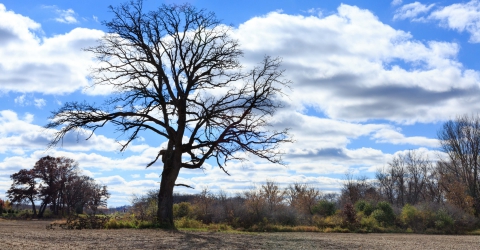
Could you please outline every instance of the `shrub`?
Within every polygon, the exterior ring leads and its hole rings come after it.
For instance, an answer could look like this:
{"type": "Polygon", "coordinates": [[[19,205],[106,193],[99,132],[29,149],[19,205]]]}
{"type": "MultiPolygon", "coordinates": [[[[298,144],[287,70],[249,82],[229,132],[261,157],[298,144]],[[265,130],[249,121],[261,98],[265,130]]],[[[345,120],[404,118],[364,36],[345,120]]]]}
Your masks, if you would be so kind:
{"type": "Polygon", "coordinates": [[[182,203],[174,204],[173,206],[173,210],[174,218],[180,218],[190,216],[192,212],[192,208],[190,203],[186,202],[180,202],[182,203]]]}
{"type": "Polygon", "coordinates": [[[367,216],[369,217],[363,217],[360,221],[360,223],[361,227],[365,229],[370,232],[375,231],[379,226],[379,224],[377,220],[372,216],[367,216]]]}
{"type": "Polygon", "coordinates": [[[436,214],[435,227],[437,230],[441,230],[447,233],[451,233],[453,228],[454,222],[454,221],[450,216],[445,209],[439,209],[436,214]]]}
{"type": "Polygon", "coordinates": [[[320,200],[313,208],[313,213],[318,214],[324,216],[330,216],[334,214],[335,214],[336,208],[335,209],[335,204],[334,202],[330,202],[325,200],[320,200]]]}
{"type": "Polygon", "coordinates": [[[178,228],[193,228],[195,229],[204,228],[207,226],[201,221],[197,220],[188,218],[189,217],[184,217],[182,218],[174,221],[175,227],[178,228]]]}
{"type": "Polygon", "coordinates": [[[358,212],[363,212],[364,215],[369,216],[371,215],[374,210],[375,207],[369,202],[364,200],[360,200],[355,203],[355,210],[358,212]]]}
{"type": "Polygon", "coordinates": [[[343,214],[344,221],[347,227],[352,227],[357,223],[357,219],[356,212],[352,204],[350,203],[346,203],[342,211],[342,216],[343,214]]]}
{"type": "Polygon", "coordinates": [[[413,206],[409,204],[406,204],[402,209],[400,216],[400,219],[403,224],[404,225],[409,228],[415,228],[417,223],[418,217],[418,213],[417,209],[413,206]]]}
{"type": "Polygon", "coordinates": [[[392,207],[391,204],[385,201],[384,201],[377,203],[377,209],[381,210],[384,212],[384,216],[382,221],[378,221],[384,223],[387,225],[393,225],[393,223],[395,220],[395,215],[392,207]]]}
{"type": "Polygon", "coordinates": [[[378,222],[385,225],[386,224],[387,224],[388,219],[384,211],[380,209],[377,209],[373,211],[370,217],[377,221],[378,222]]]}
{"type": "Polygon", "coordinates": [[[298,214],[296,210],[294,208],[286,206],[279,206],[279,209],[272,216],[275,222],[281,224],[279,225],[288,226],[295,226],[299,224],[298,221],[298,214]]]}

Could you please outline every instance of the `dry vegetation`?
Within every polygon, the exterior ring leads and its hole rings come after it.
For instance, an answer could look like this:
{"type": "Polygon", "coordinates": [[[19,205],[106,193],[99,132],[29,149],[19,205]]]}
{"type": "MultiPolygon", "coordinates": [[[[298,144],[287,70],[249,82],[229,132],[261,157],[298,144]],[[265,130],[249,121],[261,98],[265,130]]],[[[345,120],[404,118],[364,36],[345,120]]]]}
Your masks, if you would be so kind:
{"type": "Polygon", "coordinates": [[[0,248],[5,249],[110,249],[360,249],[477,249],[480,243],[480,237],[476,236],[417,235],[411,234],[353,234],[319,233],[243,233],[200,231],[168,231],[152,229],[84,230],[67,230],[61,229],[49,230],[45,227],[52,222],[44,221],[0,220],[0,248]]]}

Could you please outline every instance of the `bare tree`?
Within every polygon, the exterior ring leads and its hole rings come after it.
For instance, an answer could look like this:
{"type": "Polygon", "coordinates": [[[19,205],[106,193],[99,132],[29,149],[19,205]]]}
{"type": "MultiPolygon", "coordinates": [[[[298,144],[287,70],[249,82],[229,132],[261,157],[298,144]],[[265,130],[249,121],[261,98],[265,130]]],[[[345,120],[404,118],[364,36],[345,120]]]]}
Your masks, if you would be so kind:
{"type": "Polygon", "coordinates": [[[307,184],[295,183],[293,185],[289,185],[289,187],[285,189],[285,194],[291,207],[295,208],[303,214],[306,215],[314,215],[313,208],[316,204],[321,196],[321,192],[317,189],[307,184]]]}
{"type": "Polygon", "coordinates": [[[448,159],[444,160],[442,165],[444,172],[448,172],[450,175],[448,179],[453,182],[464,183],[467,194],[473,198],[473,203],[476,217],[480,214],[479,176],[478,170],[480,161],[480,115],[470,116],[465,115],[457,117],[455,120],[450,120],[444,123],[443,127],[438,133],[438,137],[443,151],[448,155],[448,159]]]}
{"type": "Polygon", "coordinates": [[[348,203],[354,204],[360,200],[378,200],[379,195],[376,189],[375,184],[372,180],[368,180],[366,176],[359,176],[355,178],[351,171],[345,172],[345,179],[343,187],[341,191],[340,204],[343,208],[343,206],[348,203]]]}
{"type": "Polygon", "coordinates": [[[419,202],[428,201],[435,201],[440,202],[440,191],[438,188],[438,179],[432,163],[428,158],[416,150],[409,150],[408,152],[399,155],[393,158],[391,162],[389,162],[387,168],[377,171],[376,175],[379,186],[380,193],[392,204],[402,207],[407,203],[414,205],[419,202]]]}
{"type": "Polygon", "coordinates": [[[96,47],[86,49],[95,55],[99,62],[92,75],[96,85],[107,85],[116,90],[115,95],[101,106],[86,103],[70,102],[52,114],[52,123],[46,124],[47,128],[60,128],[51,145],[57,144],[68,132],[86,129],[93,132],[107,124],[113,124],[126,138],[122,151],[143,131],[150,131],[166,139],[168,143],[147,166],[151,166],[161,159],[163,166],[158,201],[158,221],[164,226],[173,227],[173,189],[181,168],[198,169],[209,159],[213,159],[226,172],[225,163],[232,159],[239,160],[245,159],[245,154],[233,154],[237,152],[246,152],[274,163],[282,163],[278,144],[289,141],[286,130],[278,131],[269,128],[269,119],[281,105],[276,97],[283,94],[282,90],[289,82],[284,80],[280,66],[280,59],[267,57],[253,70],[244,70],[239,60],[242,54],[238,42],[229,36],[230,28],[220,23],[213,13],[197,9],[189,5],[163,5],[155,11],[144,12],[142,2],[138,0],[110,8],[114,19],[104,23],[109,31],[96,47]]]}
{"type": "Polygon", "coordinates": [[[261,190],[260,191],[261,194],[264,198],[268,206],[269,213],[271,214],[275,212],[277,210],[284,200],[284,193],[275,182],[271,180],[267,180],[265,184],[261,186],[261,190]]]}

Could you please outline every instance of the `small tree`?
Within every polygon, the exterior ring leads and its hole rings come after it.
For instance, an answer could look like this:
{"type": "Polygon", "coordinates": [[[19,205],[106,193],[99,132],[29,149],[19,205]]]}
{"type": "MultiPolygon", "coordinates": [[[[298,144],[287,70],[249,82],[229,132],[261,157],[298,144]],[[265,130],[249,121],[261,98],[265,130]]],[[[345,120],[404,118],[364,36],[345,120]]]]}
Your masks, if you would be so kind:
{"type": "Polygon", "coordinates": [[[38,215],[37,214],[36,207],[34,202],[38,193],[36,186],[35,175],[33,170],[22,169],[18,172],[9,176],[13,181],[11,188],[6,192],[10,200],[15,203],[19,203],[25,200],[29,201],[31,203],[34,216],[38,215]]]}
{"type": "Polygon", "coordinates": [[[268,210],[270,214],[274,213],[279,207],[282,203],[284,199],[284,191],[282,191],[274,181],[268,180],[267,180],[265,184],[261,186],[261,188],[260,192],[264,199],[268,207],[268,210]]]}
{"type": "Polygon", "coordinates": [[[148,130],[167,140],[166,148],[159,150],[156,156],[147,166],[151,166],[161,159],[163,166],[158,202],[158,222],[167,227],[173,227],[173,191],[181,168],[200,169],[209,158],[227,173],[224,167],[227,161],[245,159],[246,154],[235,154],[239,152],[251,154],[274,163],[281,163],[279,144],[288,141],[287,130],[278,131],[270,128],[270,118],[281,105],[276,99],[289,82],[283,79],[283,72],[280,68],[280,59],[266,57],[252,70],[244,70],[239,60],[242,54],[238,42],[230,37],[230,28],[222,24],[213,13],[197,9],[190,5],[163,5],[155,11],[144,12],[142,0],[109,7],[114,19],[104,23],[109,31],[101,40],[98,46],[86,50],[96,55],[99,63],[91,75],[96,84],[109,86],[116,91],[114,97],[106,101],[104,107],[86,103],[70,102],[52,114],[52,121],[46,128],[60,128],[51,145],[58,143],[68,132],[86,129],[92,132],[108,123],[112,124],[126,136],[122,151],[143,131],[148,130]]]}

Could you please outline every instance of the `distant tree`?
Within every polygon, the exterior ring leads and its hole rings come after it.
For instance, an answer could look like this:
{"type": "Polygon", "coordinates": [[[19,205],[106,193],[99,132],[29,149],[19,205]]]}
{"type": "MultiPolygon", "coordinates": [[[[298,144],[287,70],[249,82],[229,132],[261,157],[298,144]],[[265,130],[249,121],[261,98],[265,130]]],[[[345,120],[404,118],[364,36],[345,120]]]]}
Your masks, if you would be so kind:
{"type": "Polygon", "coordinates": [[[476,217],[480,215],[479,165],[480,163],[480,115],[472,116],[463,115],[458,117],[454,120],[450,120],[444,123],[442,128],[438,133],[438,137],[443,151],[447,154],[448,158],[440,162],[441,167],[444,179],[443,186],[449,190],[454,189],[458,191],[462,189],[458,184],[464,184],[465,195],[470,196],[473,200],[472,204],[476,217]]]}
{"type": "Polygon", "coordinates": [[[242,55],[238,42],[229,36],[230,28],[222,24],[213,13],[197,9],[190,5],[163,5],[155,11],[144,12],[142,0],[109,7],[114,19],[104,23],[109,31],[101,40],[99,45],[86,50],[95,55],[99,63],[92,75],[95,84],[109,86],[117,93],[102,106],[85,103],[69,102],[53,113],[51,123],[47,124],[46,128],[60,128],[51,145],[57,144],[68,132],[86,129],[93,132],[107,124],[112,124],[127,137],[121,150],[125,150],[131,142],[137,138],[142,131],[150,131],[168,140],[166,148],[159,150],[156,156],[147,166],[151,166],[161,158],[163,169],[158,197],[158,222],[167,227],[173,227],[173,190],[176,185],[186,185],[176,182],[181,168],[198,169],[209,159],[216,161],[219,167],[227,173],[224,167],[227,161],[246,159],[246,152],[274,163],[282,163],[279,143],[288,142],[287,130],[277,131],[270,128],[270,118],[281,105],[276,99],[289,82],[283,79],[283,72],[280,68],[280,59],[267,57],[254,69],[244,70],[239,60],[242,55]]]}
{"type": "Polygon", "coordinates": [[[265,184],[261,186],[261,190],[260,191],[262,196],[263,196],[268,207],[268,211],[271,215],[273,213],[277,210],[284,200],[284,193],[275,182],[270,180],[267,180],[265,184]]]}
{"type": "Polygon", "coordinates": [[[430,201],[441,202],[441,194],[438,188],[438,177],[433,163],[425,156],[416,150],[409,150],[408,152],[395,156],[388,164],[387,168],[377,171],[376,175],[379,186],[379,190],[389,203],[402,207],[406,204],[414,205],[420,202],[430,201]]]}
{"type": "Polygon", "coordinates": [[[65,188],[63,192],[64,197],[63,201],[67,211],[69,213],[73,210],[78,213],[82,213],[84,207],[89,208],[94,213],[96,213],[99,207],[103,207],[107,205],[106,200],[110,197],[110,193],[107,191],[106,186],[99,185],[93,178],[86,176],[75,176],[77,175],[71,177],[67,183],[65,183],[65,188]]]}
{"type": "Polygon", "coordinates": [[[32,206],[32,210],[35,217],[37,214],[36,207],[34,202],[38,193],[36,186],[35,175],[33,170],[23,169],[9,177],[14,181],[11,187],[7,192],[8,198],[12,201],[10,202],[19,203],[26,200],[30,202],[32,206]]]}
{"type": "Polygon", "coordinates": [[[69,213],[74,209],[81,211],[85,206],[91,209],[95,212],[99,206],[105,206],[109,195],[106,186],[102,186],[95,182],[95,180],[87,176],[80,175],[81,172],[78,167],[78,163],[71,159],[64,157],[56,157],[46,156],[38,160],[31,170],[23,169],[10,176],[13,181],[10,189],[6,192],[8,196],[13,202],[18,203],[26,200],[31,203],[34,214],[41,218],[49,205],[54,214],[58,215],[60,211],[65,211],[69,213]],[[37,214],[35,203],[38,199],[41,203],[37,214]]]}
{"type": "Polygon", "coordinates": [[[43,214],[48,204],[55,215],[59,215],[59,210],[63,202],[62,198],[64,198],[63,193],[65,190],[65,185],[72,176],[77,174],[78,168],[78,164],[72,159],[64,157],[56,157],[46,156],[37,161],[32,169],[35,174],[35,177],[39,179],[38,195],[42,202],[39,209],[39,217],[43,217],[43,214]]]}
{"type": "Polygon", "coordinates": [[[317,189],[306,184],[295,183],[289,186],[285,191],[285,194],[290,205],[290,206],[295,208],[299,211],[304,214],[313,215],[314,213],[314,207],[317,203],[322,193],[317,189]]]}
{"type": "Polygon", "coordinates": [[[98,210],[98,208],[102,207],[106,207],[107,203],[107,199],[110,197],[110,193],[107,191],[107,187],[103,185],[103,186],[99,184],[92,180],[89,184],[85,197],[87,207],[92,210],[94,214],[96,214],[98,210]]]}
{"type": "Polygon", "coordinates": [[[376,188],[375,183],[371,180],[364,176],[360,176],[356,178],[354,176],[350,171],[345,174],[345,179],[343,187],[341,191],[341,195],[339,199],[341,208],[348,203],[355,204],[357,201],[362,200],[374,201],[379,199],[379,195],[376,188]]]}

